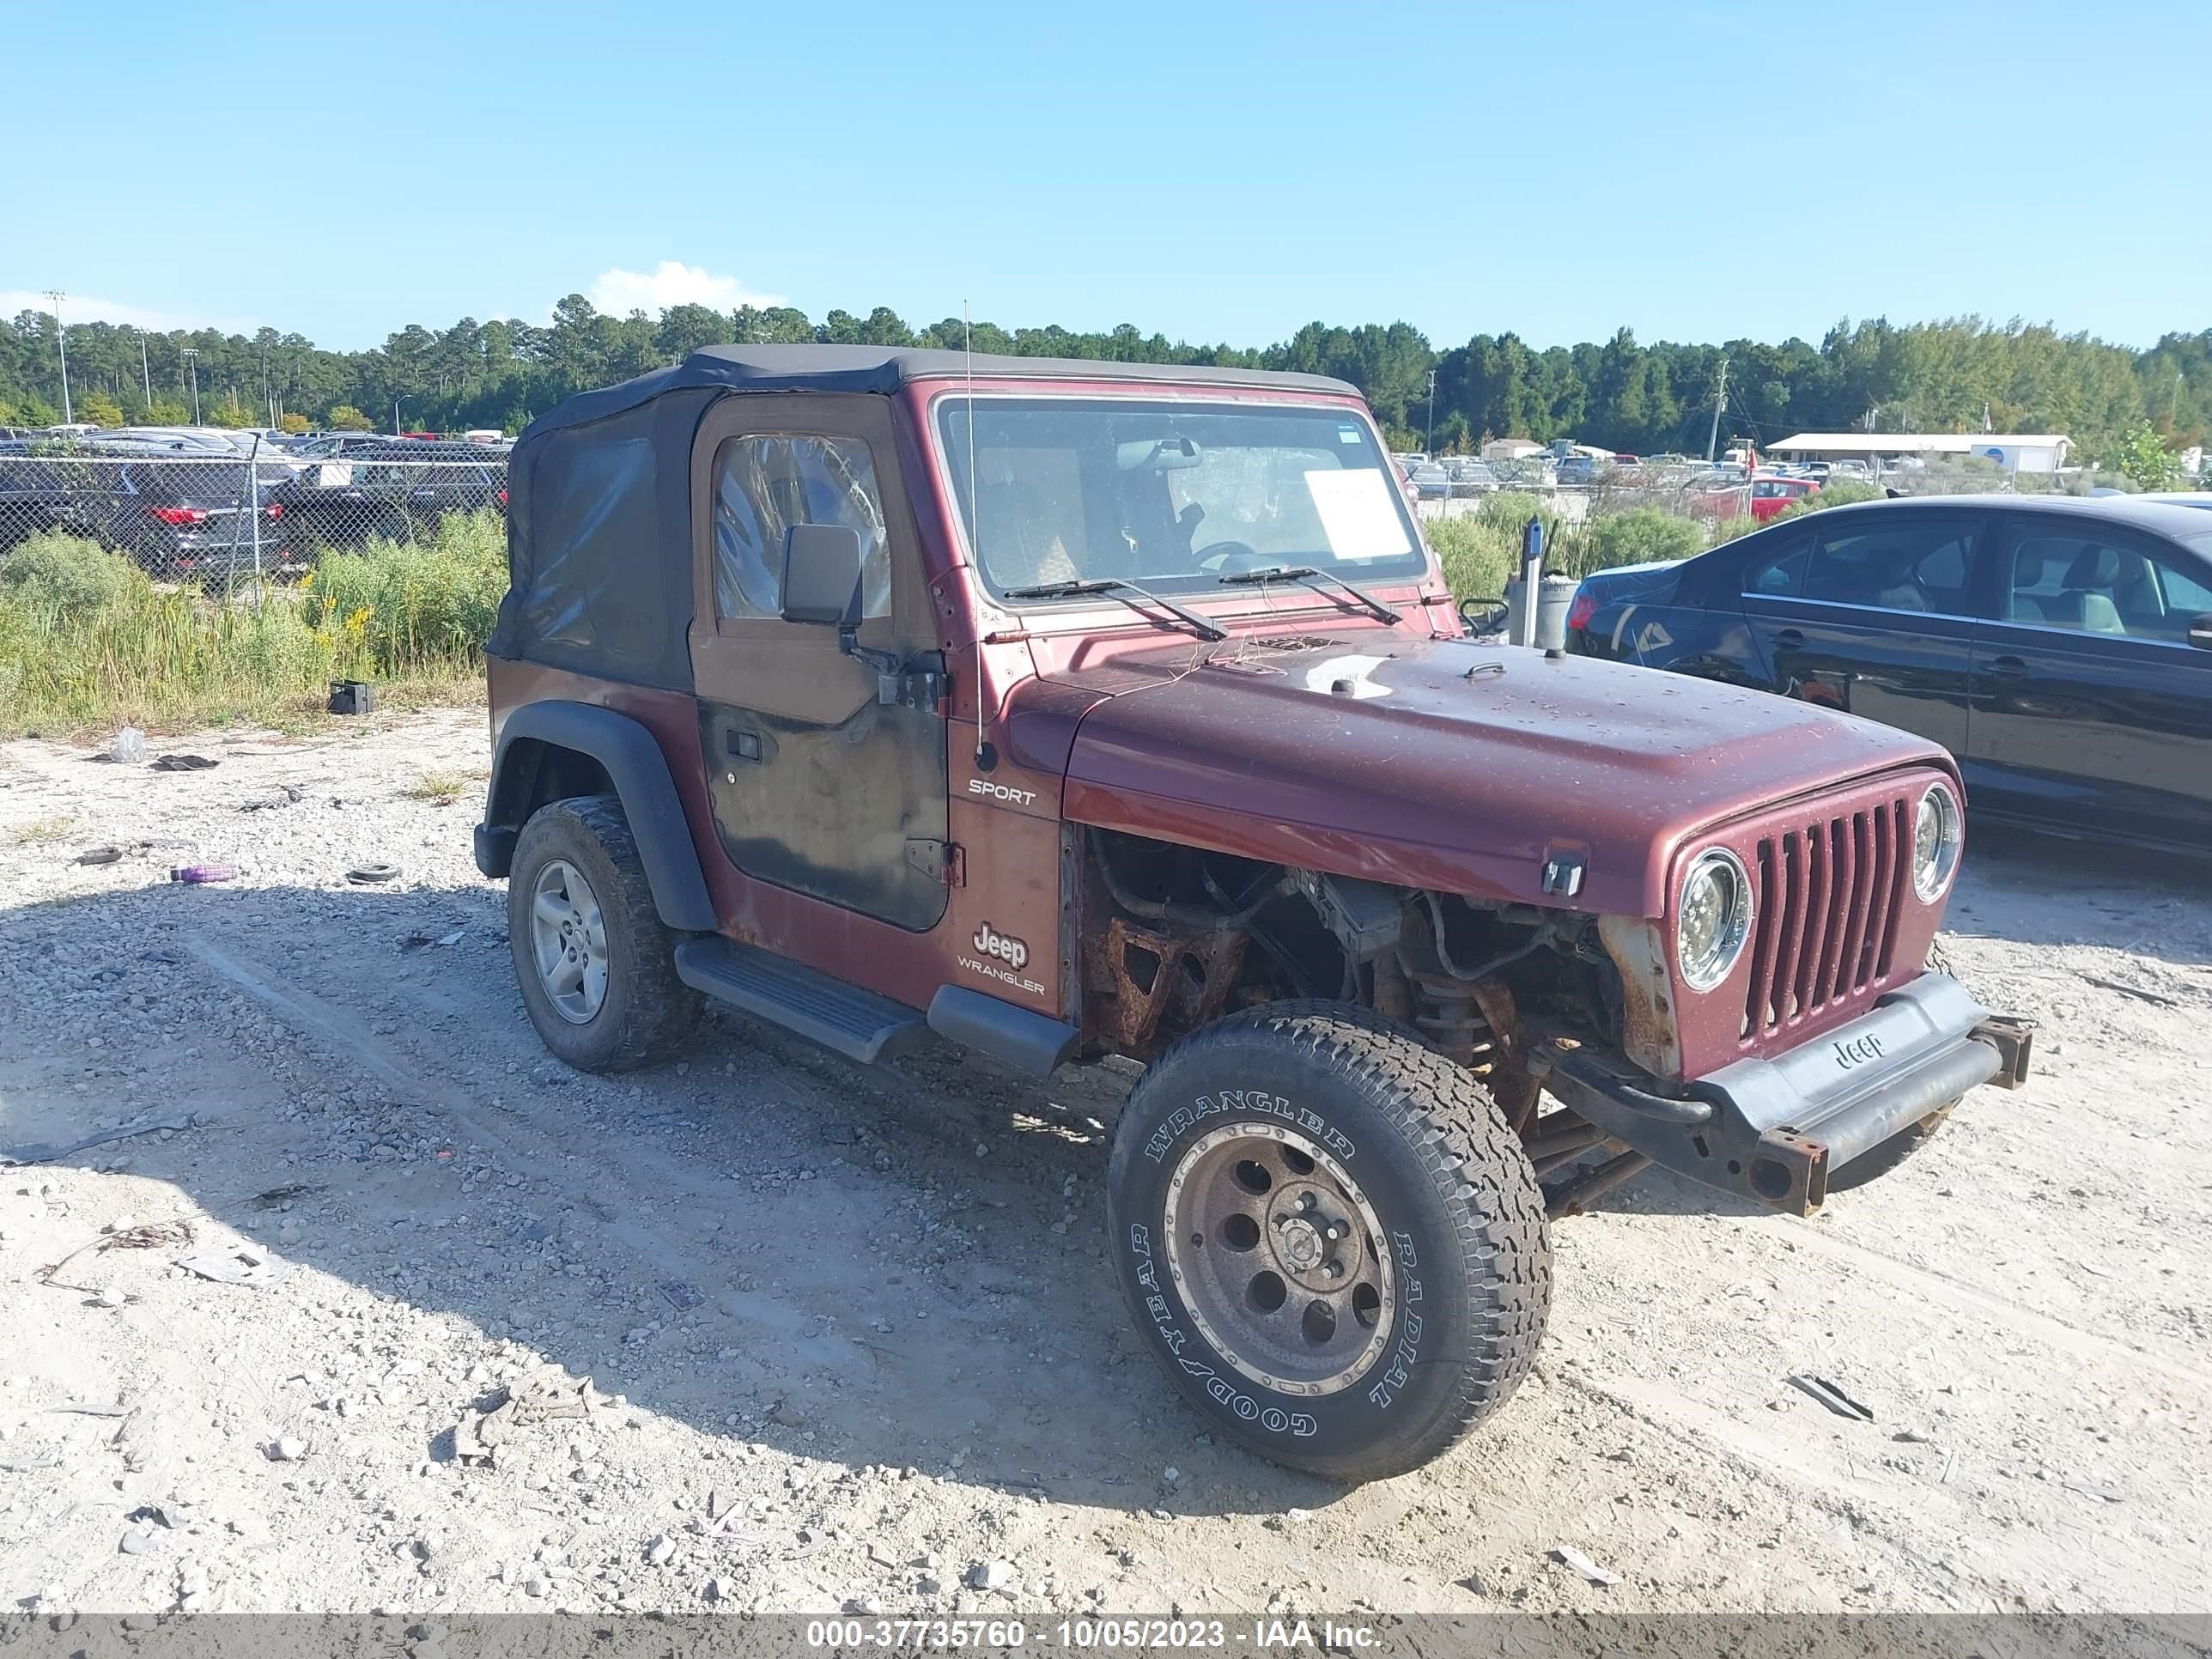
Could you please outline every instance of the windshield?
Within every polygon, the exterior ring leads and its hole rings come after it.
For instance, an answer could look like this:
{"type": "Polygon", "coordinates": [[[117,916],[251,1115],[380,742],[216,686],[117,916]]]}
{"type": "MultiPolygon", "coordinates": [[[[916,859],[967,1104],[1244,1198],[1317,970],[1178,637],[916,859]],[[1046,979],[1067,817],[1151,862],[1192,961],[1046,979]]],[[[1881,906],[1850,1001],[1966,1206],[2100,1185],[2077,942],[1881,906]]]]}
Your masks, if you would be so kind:
{"type": "Polygon", "coordinates": [[[1368,426],[1345,410],[1325,408],[1115,400],[979,398],[973,402],[972,500],[969,399],[957,394],[939,399],[936,420],[961,515],[970,529],[975,562],[994,594],[1064,582],[1115,579],[1166,591],[1213,590],[1223,577],[1272,566],[1304,565],[1356,581],[1420,578],[1426,564],[1386,459],[1368,426]]]}

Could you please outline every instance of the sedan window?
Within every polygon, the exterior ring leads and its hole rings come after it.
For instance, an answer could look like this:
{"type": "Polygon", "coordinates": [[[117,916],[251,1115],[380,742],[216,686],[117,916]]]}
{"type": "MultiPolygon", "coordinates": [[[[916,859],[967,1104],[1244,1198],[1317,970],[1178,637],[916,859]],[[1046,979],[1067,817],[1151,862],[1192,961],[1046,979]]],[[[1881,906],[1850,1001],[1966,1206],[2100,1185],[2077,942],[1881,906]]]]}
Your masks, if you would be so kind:
{"type": "Polygon", "coordinates": [[[2212,609],[2206,570],[2182,565],[2181,559],[2148,553],[2122,538],[2100,535],[2051,534],[2032,531],[2015,537],[2011,556],[2006,617],[2011,621],[2082,632],[2186,642],[2191,618],[2212,609]]]}
{"type": "Polygon", "coordinates": [[[1741,591],[1747,594],[1785,598],[1796,597],[1802,593],[1805,572],[1811,549],[1810,537],[1801,533],[1785,539],[1774,552],[1745,568],[1741,591]]]}
{"type": "Polygon", "coordinates": [[[1806,574],[1803,597],[1808,599],[1905,611],[1964,614],[1972,527],[1954,520],[1903,521],[1884,518],[1875,523],[1863,520],[1822,535],[1806,574]]]}

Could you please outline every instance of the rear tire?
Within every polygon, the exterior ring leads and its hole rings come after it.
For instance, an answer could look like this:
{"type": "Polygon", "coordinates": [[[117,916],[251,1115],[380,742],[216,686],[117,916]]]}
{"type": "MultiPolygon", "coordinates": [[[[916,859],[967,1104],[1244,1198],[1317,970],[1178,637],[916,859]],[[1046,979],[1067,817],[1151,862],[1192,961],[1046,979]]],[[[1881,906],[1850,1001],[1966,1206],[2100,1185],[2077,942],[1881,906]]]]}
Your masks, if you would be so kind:
{"type": "Polygon", "coordinates": [[[620,802],[611,794],[557,800],[537,811],[517,839],[508,880],[507,909],[511,953],[526,1007],[546,1048],[571,1066],[590,1073],[624,1072],[665,1058],[689,1037],[701,1018],[702,998],[676,975],[673,953],[679,937],[662,923],[620,802]]]}
{"type": "Polygon", "coordinates": [[[1510,1396],[1531,1366],[1547,1318],[1552,1276],[1543,1200],[1521,1146],[1476,1077],[1401,1030],[1348,1004],[1286,1001],[1222,1018],[1173,1044],[1136,1086],[1117,1126],[1109,1172],[1109,1216],[1117,1272],[1138,1326],[1181,1391],[1223,1433],[1279,1463],[1353,1483],[1407,1473],[1443,1453],[1510,1396]]]}

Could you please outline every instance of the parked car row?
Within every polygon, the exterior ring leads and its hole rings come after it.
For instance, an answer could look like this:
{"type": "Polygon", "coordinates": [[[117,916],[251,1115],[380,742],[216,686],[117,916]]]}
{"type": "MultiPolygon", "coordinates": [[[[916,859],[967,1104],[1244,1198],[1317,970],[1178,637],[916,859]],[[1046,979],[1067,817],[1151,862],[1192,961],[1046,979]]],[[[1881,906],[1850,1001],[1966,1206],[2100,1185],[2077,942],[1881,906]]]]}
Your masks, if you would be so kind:
{"type": "Polygon", "coordinates": [[[307,566],[319,548],[356,549],[376,538],[404,539],[428,535],[447,514],[506,508],[506,450],[459,441],[346,436],[323,457],[264,456],[251,461],[234,447],[121,434],[60,446],[47,439],[0,442],[0,552],[45,530],[66,529],[126,555],[155,575],[227,586],[243,570],[281,574],[307,566]]]}

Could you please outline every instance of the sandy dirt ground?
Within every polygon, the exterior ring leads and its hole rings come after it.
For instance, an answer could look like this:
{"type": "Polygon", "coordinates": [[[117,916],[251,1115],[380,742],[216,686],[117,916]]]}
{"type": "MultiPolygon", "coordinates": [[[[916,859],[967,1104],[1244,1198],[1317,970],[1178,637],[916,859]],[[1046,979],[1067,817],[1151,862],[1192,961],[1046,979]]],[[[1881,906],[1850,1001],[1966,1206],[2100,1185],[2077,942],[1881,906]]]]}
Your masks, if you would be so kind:
{"type": "Polygon", "coordinates": [[[477,877],[468,852],[486,750],[480,713],[373,720],[309,740],[203,734],[213,769],[161,773],[38,740],[0,747],[0,1149],[52,1160],[0,1170],[0,1595],[8,1609],[905,1611],[2205,1610],[2211,1515],[2212,878],[2132,870],[2090,848],[1976,848],[1944,943],[1984,1001],[2045,1021],[2032,1087],[1975,1094],[1922,1156],[1812,1220],[1771,1218],[1650,1175],[1556,1231],[1558,1293],[1545,1357],[1510,1407],[1449,1457],[1413,1476],[1346,1492],[1212,1440],[1139,1346],[1102,1255],[1104,1131],[1129,1074],[1100,1068],[1038,1085],[948,1053],[867,1071],[720,1012],[683,1063],[615,1081],[574,1075],[543,1054],[513,988],[501,888],[477,877]],[[1849,1421],[1788,1385],[1798,1372],[1826,1377],[1875,1414],[1849,1421]],[[231,883],[171,885],[168,867],[235,864],[231,883]],[[1616,1581],[1595,1583],[1557,1557],[1565,1545],[1616,1581]],[[372,861],[398,866],[381,885],[346,879],[372,861]]]}

